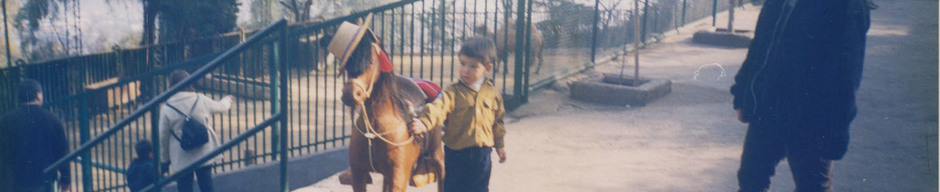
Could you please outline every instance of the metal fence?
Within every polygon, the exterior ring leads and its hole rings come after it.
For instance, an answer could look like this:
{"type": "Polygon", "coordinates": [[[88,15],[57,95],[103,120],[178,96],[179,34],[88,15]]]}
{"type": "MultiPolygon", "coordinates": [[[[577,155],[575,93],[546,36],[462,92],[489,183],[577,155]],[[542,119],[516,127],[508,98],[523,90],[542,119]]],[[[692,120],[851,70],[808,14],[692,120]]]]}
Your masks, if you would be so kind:
{"type": "MultiPolygon", "coordinates": [[[[0,79],[0,86],[12,86],[19,82],[19,76],[35,79],[45,84],[54,85],[45,87],[44,96],[47,101],[57,102],[66,98],[71,95],[76,95],[104,85],[109,85],[125,79],[134,78],[153,71],[186,62],[188,65],[183,68],[191,71],[216,56],[222,51],[244,41],[247,36],[256,32],[255,30],[231,32],[214,37],[207,37],[184,42],[167,42],[155,45],[124,49],[116,46],[109,52],[57,59],[40,61],[32,63],[20,63],[10,67],[0,68],[0,74],[5,74],[0,79]]],[[[15,98],[0,96],[0,114],[7,112],[15,108],[12,104],[15,98]]],[[[157,90],[150,90],[148,86],[142,86],[140,91],[144,101],[150,96],[155,95],[157,90]]],[[[290,26],[297,28],[311,25],[310,23],[301,23],[290,26]]],[[[149,85],[154,82],[140,82],[149,85]]]]}
{"type": "MultiPolygon", "coordinates": [[[[370,13],[374,14],[372,26],[400,75],[427,79],[445,86],[456,82],[459,64],[456,54],[463,39],[475,36],[492,37],[507,53],[491,76],[503,94],[509,108],[514,108],[526,102],[529,92],[565,75],[590,67],[604,58],[617,54],[634,41],[633,19],[642,21],[641,38],[650,39],[693,21],[709,17],[715,12],[727,9],[727,0],[720,0],[717,7],[713,0],[669,0],[645,1],[634,9],[633,1],[565,0],[404,0],[331,20],[291,26],[285,40],[288,70],[282,74],[277,72],[273,49],[278,40],[270,39],[264,40],[227,59],[206,78],[196,83],[197,90],[214,98],[229,94],[235,95],[236,101],[229,112],[213,116],[211,121],[224,142],[232,141],[282,110],[287,119],[286,133],[267,128],[222,154],[222,160],[213,164],[214,172],[227,172],[248,166],[277,160],[281,141],[287,142],[287,151],[292,158],[323,150],[346,146],[350,133],[350,110],[339,101],[345,79],[332,56],[326,53],[326,46],[341,22],[358,20],[370,13]],[[287,108],[278,108],[275,78],[279,75],[286,77],[287,108]],[[636,19],[629,15],[635,11],[640,15],[636,19]],[[536,63],[541,55],[541,67],[536,63]],[[521,40],[513,45],[512,39],[521,40]],[[541,68],[537,74],[534,68],[541,68]]],[[[0,69],[0,89],[13,90],[20,77],[37,79],[44,84],[49,102],[45,106],[59,114],[66,123],[68,136],[73,149],[106,134],[102,141],[73,161],[73,191],[125,191],[124,169],[134,157],[132,144],[143,139],[155,140],[157,110],[153,109],[138,117],[129,118],[146,103],[168,88],[166,77],[174,69],[194,70],[220,55],[220,51],[244,41],[244,35],[215,38],[202,56],[194,57],[185,52],[185,46],[156,45],[145,49],[127,50],[0,69]],[[128,121],[125,127],[109,133],[114,126],[123,121],[128,121]]],[[[0,111],[14,109],[15,94],[0,94],[0,111]]]]}
{"type": "MultiPolygon", "coordinates": [[[[60,163],[71,163],[73,170],[73,190],[92,191],[126,191],[124,171],[133,158],[133,143],[148,139],[154,143],[155,158],[159,158],[158,120],[159,116],[159,104],[183,86],[176,85],[174,90],[168,90],[172,86],[167,84],[166,77],[173,70],[204,64],[209,61],[198,59],[141,74],[137,76],[119,80],[46,104],[48,108],[62,116],[68,127],[67,134],[73,146],[80,146],[60,163]],[[143,102],[130,102],[134,98],[141,98],[141,88],[147,86],[155,94],[148,96],[154,100],[143,102]],[[146,84],[140,82],[153,82],[146,84]]],[[[231,150],[222,154],[223,160],[214,164],[216,170],[225,171],[251,163],[262,163],[276,159],[280,138],[278,129],[270,129],[257,135],[252,131],[263,129],[268,126],[254,127],[261,125],[263,121],[282,117],[278,90],[285,90],[287,85],[278,85],[277,63],[287,59],[278,59],[278,41],[283,45],[282,35],[273,35],[264,34],[249,44],[236,47],[219,57],[206,57],[214,61],[205,66],[201,66],[204,70],[194,72],[194,83],[200,92],[215,98],[228,94],[237,93],[237,100],[229,112],[213,116],[211,121],[224,142],[230,142],[237,137],[247,137],[245,142],[236,143],[231,150]],[[210,75],[202,79],[200,73],[210,75]],[[253,153],[244,153],[244,151],[258,151],[253,153]],[[249,132],[253,135],[243,135],[249,132]]]]}

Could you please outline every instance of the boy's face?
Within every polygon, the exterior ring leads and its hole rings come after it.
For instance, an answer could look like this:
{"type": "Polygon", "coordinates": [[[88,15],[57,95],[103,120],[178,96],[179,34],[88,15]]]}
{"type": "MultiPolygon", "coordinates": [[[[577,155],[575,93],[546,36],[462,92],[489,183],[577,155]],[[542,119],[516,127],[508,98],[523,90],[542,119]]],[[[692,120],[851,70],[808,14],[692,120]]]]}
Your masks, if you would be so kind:
{"type": "Polygon", "coordinates": [[[484,78],[487,72],[491,70],[493,66],[490,64],[484,64],[481,60],[463,55],[459,55],[460,67],[460,79],[466,83],[472,83],[484,78]]]}

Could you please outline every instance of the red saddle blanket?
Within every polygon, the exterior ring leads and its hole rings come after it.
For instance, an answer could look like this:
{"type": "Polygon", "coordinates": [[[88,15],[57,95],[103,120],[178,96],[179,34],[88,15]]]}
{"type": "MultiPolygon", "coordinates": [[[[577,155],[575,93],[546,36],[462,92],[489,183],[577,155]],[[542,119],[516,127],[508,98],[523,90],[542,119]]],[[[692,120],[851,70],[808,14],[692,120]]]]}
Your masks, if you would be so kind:
{"type": "Polygon", "coordinates": [[[427,98],[426,102],[430,103],[440,95],[441,91],[442,90],[440,86],[430,81],[424,79],[416,78],[411,78],[412,81],[417,84],[419,88],[423,91],[427,98]]]}

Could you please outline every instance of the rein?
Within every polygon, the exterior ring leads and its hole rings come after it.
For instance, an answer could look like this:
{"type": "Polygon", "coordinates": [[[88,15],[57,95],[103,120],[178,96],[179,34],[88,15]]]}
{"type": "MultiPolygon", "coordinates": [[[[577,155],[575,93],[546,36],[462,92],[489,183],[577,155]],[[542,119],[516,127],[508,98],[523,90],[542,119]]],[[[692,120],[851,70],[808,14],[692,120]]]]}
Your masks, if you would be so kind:
{"type": "Polygon", "coordinates": [[[404,122],[403,122],[390,131],[379,133],[374,127],[366,107],[364,101],[370,99],[373,89],[378,78],[379,70],[373,70],[372,76],[375,81],[371,82],[371,86],[366,86],[354,80],[352,84],[362,90],[365,90],[363,102],[357,104],[353,113],[353,125],[355,130],[367,138],[369,162],[373,172],[379,172],[375,169],[373,154],[373,140],[377,138],[392,146],[402,146],[410,144],[414,141],[415,137],[410,135],[406,141],[396,142],[392,141],[385,137],[389,134],[402,130],[407,131],[407,127],[403,126],[404,122]],[[357,114],[363,117],[364,126],[360,127],[355,117],[357,114]]]}
{"type": "Polygon", "coordinates": [[[378,138],[387,143],[394,146],[401,146],[412,143],[414,139],[413,135],[406,140],[401,142],[392,142],[383,136],[399,131],[401,127],[402,128],[401,124],[391,131],[379,133],[374,129],[363,104],[358,104],[354,112],[353,125],[358,132],[367,138],[368,146],[368,156],[369,162],[373,172],[378,172],[374,165],[373,150],[373,139],[378,138]],[[356,113],[362,116],[365,123],[364,122],[366,130],[362,130],[358,125],[357,121],[355,117],[356,113]]]}
{"type": "Polygon", "coordinates": [[[410,143],[414,140],[413,136],[406,140],[401,142],[393,142],[383,136],[402,130],[397,128],[403,128],[403,122],[397,126],[393,130],[381,133],[374,129],[370,120],[368,114],[363,105],[359,105],[356,109],[354,113],[359,112],[358,114],[362,116],[365,123],[364,127],[367,128],[364,130],[360,129],[356,120],[353,124],[357,127],[356,129],[359,133],[363,134],[371,142],[372,139],[377,138],[391,145],[396,146],[402,146],[410,143]]]}

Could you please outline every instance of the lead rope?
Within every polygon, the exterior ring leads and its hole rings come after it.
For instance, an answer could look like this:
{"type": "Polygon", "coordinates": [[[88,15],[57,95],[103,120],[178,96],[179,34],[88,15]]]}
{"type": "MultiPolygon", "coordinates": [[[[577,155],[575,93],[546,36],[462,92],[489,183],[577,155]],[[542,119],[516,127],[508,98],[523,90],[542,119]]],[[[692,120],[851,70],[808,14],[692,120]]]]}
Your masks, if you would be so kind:
{"type": "MultiPolygon", "coordinates": [[[[371,122],[368,116],[368,113],[364,110],[364,106],[360,105],[356,109],[363,118],[365,125],[366,130],[364,131],[357,128],[357,130],[361,133],[367,138],[371,139],[378,138],[394,146],[402,146],[410,143],[414,140],[413,136],[404,141],[400,142],[393,142],[382,136],[384,136],[399,130],[401,129],[395,129],[391,131],[383,133],[378,133],[371,124],[371,122]]],[[[396,128],[401,127],[400,123],[396,128]]]]}
{"type": "Polygon", "coordinates": [[[393,146],[402,146],[410,143],[414,140],[413,136],[406,140],[402,142],[397,143],[389,140],[383,137],[383,136],[398,130],[400,129],[394,129],[393,131],[377,134],[377,131],[372,127],[370,119],[368,118],[368,114],[362,104],[358,104],[353,114],[353,125],[360,134],[367,138],[368,144],[368,155],[371,168],[373,172],[378,172],[375,168],[374,164],[373,151],[373,147],[372,140],[377,137],[378,138],[393,146]],[[362,116],[365,123],[366,130],[361,130],[358,125],[358,122],[355,117],[356,113],[362,116]]]}
{"type": "Polygon", "coordinates": [[[378,172],[375,168],[372,155],[373,152],[372,147],[372,138],[370,138],[370,135],[366,135],[363,131],[358,128],[358,122],[356,116],[360,110],[358,109],[360,108],[356,108],[352,113],[353,119],[353,126],[356,127],[357,132],[364,135],[367,139],[368,145],[368,157],[372,171],[373,172],[378,172]]]}

